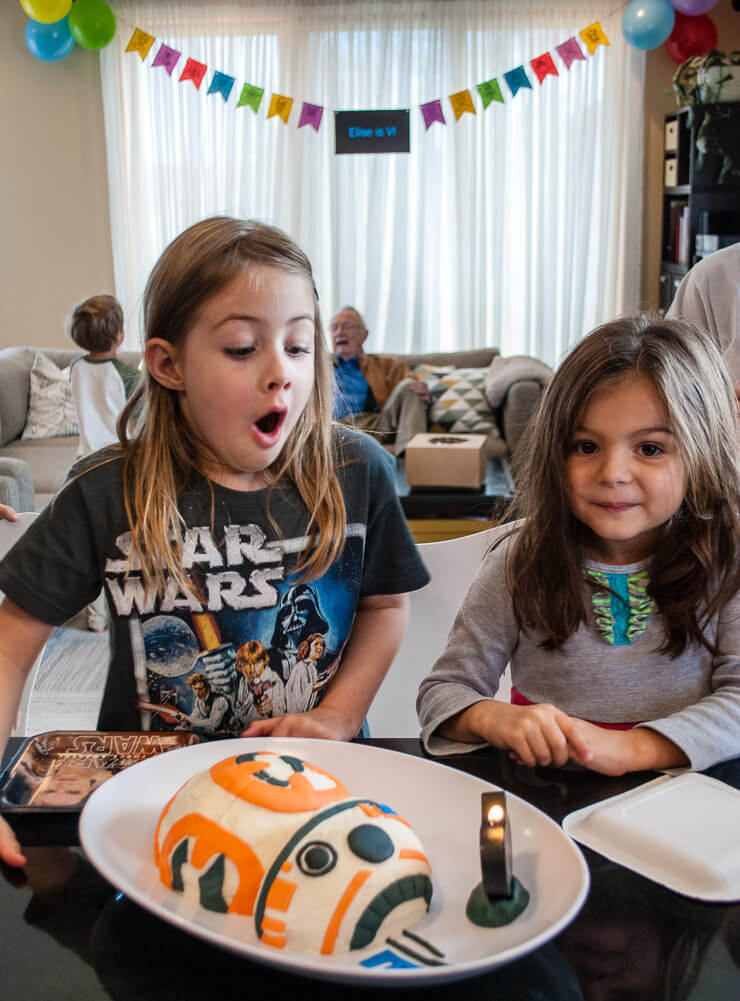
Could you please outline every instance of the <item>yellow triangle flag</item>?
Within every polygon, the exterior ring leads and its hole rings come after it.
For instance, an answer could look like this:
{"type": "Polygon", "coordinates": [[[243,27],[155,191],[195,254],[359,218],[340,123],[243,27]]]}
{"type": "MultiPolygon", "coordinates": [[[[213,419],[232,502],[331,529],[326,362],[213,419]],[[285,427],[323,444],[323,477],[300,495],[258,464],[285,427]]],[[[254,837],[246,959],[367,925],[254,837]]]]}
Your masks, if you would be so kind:
{"type": "Polygon", "coordinates": [[[271,97],[267,118],[278,116],[287,124],[291,111],[293,102],[293,98],[273,93],[271,97]]]}
{"type": "Polygon", "coordinates": [[[611,44],[598,21],[579,32],[580,36],[586,45],[591,56],[597,47],[602,44],[608,46],[611,44]]]}
{"type": "Polygon", "coordinates": [[[126,48],[125,52],[138,52],[143,62],[156,38],[137,28],[136,27],[126,48]]]}
{"type": "Polygon", "coordinates": [[[466,89],[449,96],[456,122],[466,112],[476,114],[470,90],[466,89]]]}

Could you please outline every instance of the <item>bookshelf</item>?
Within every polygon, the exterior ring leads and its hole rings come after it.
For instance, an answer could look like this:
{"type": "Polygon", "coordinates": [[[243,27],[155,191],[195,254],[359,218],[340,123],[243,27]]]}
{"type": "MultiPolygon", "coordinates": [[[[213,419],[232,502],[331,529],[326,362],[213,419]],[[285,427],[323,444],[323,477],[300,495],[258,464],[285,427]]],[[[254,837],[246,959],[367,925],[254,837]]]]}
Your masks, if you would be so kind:
{"type": "Polygon", "coordinates": [[[740,167],[740,102],[681,109],[666,116],[664,128],[662,230],[659,309],[662,314],[667,309],[682,278],[693,264],[710,251],[740,241],[740,174],[728,172],[720,184],[723,159],[720,149],[740,167]],[[698,135],[707,150],[701,159],[696,144],[698,135]],[[701,135],[704,122],[706,135],[701,135]]]}

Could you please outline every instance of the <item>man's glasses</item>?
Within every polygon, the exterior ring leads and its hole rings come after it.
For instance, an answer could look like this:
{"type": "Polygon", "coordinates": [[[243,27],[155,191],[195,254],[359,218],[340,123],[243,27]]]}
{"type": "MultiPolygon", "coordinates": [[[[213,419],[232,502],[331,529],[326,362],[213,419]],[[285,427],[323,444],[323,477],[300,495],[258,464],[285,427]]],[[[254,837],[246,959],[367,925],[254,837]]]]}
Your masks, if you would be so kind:
{"type": "Polygon", "coordinates": [[[364,329],[363,324],[356,322],[346,321],[341,323],[332,323],[330,327],[330,332],[342,332],[354,329],[364,329]]]}

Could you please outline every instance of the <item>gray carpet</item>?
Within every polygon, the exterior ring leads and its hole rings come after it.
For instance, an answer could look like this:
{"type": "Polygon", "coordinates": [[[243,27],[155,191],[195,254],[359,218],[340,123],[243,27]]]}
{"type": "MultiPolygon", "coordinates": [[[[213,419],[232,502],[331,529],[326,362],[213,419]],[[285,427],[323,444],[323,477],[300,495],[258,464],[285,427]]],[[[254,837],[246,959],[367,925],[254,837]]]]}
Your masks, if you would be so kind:
{"type": "Polygon", "coordinates": [[[27,734],[35,734],[51,730],[76,730],[95,729],[109,659],[108,632],[94,633],[82,628],[74,621],[54,630],[47,644],[33,687],[25,730],[27,734]]]}

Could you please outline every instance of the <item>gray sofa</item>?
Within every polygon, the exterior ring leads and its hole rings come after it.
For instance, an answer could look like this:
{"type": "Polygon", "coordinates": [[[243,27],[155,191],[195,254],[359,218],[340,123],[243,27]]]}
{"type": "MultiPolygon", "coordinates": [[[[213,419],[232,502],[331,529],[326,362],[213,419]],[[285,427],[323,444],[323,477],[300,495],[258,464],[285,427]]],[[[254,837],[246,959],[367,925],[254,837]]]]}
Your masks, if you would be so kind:
{"type": "MultiPolygon", "coordinates": [[[[62,369],[82,353],[78,350],[28,347],[11,347],[0,350],[0,503],[10,504],[18,510],[41,510],[62,484],[70,467],[77,457],[78,436],[55,437],[37,440],[23,440],[21,436],[26,422],[30,388],[30,375],[36,352],[40,351],[62,369]]],[[[539,381],[523,379],[512,383],[500,405],[493,410],[502,438],[494,433],[489,438],[489,455],[501,454],[505,449],[511,452],[515,449],[528,420],[539,402],[543,387],[539,381]]],[[[498,354],[496,347],[460,351],[395,356],[410,368],[420,364],[452,366],[456,368],[487,368],[498,354]]],[[[120,352],[121,360],[137,367],[142,355],[136,352],[120,352]]]]}
{"type": "MultiPolygon", "coordinates": [[[[489,457],[501,454],[514,452],[529,420],[537,406],[543,391],[542,379],[514,379],[507,390],[501,403],[496,407],[492,408],[501,437],[493,433],[486,444],[489,457]]],[[[488,368],[499,353],[498,348],[493,347],[450,352],[419,354],[396,354],[392,356],[407,364],[409,370],[420,364],[452,366],[456,368],[488,368]]],[[[541,365],[542,370],[546,370],[547,366],[541,365]]]]}
{"type": "MultiPolygon", "coordinates": [[[[21,436],[26,423],[30,390],[30,374],[37,351],[43,353],[62,370],[83,353],[78,349],[58,349],[42,347],[10,347],[0,350],[0,503],[8,503],[20,510],[41,510],[62,484],[70,467],[76,459],[79,441],[78,436],[54,437],[36,440],[23,440],[21,436]]],[[[134,352],[121,352],[119,356],[124,361],[135,366],[139,364],[141,354],[134,352]]]]}

